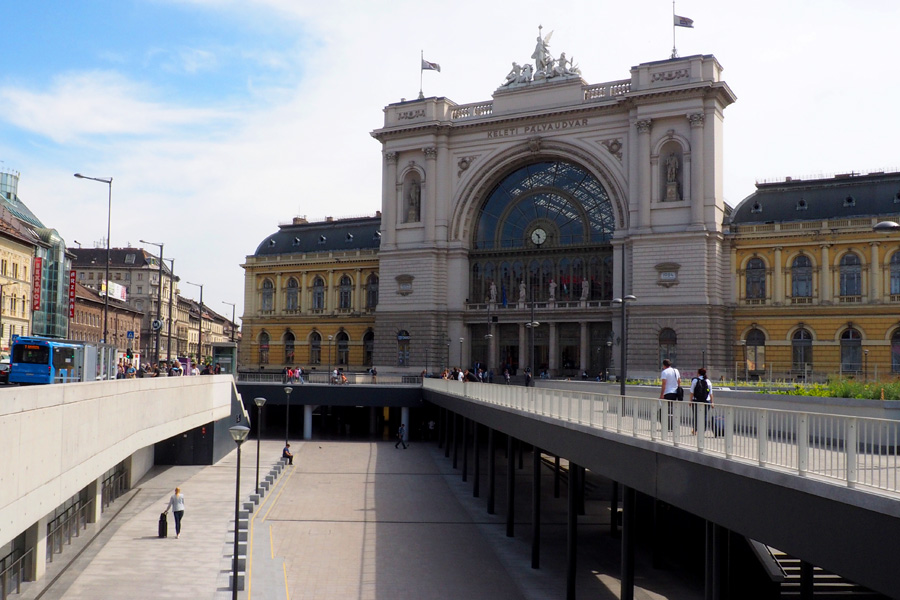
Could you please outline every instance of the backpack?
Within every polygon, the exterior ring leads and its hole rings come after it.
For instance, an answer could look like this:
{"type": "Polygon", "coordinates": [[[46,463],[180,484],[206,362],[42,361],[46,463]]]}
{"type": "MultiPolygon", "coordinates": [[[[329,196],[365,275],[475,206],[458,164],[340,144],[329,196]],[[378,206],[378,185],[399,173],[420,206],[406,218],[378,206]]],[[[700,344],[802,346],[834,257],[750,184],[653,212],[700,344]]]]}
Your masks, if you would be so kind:
{"type": "Polygon", "coordinates": [[[695,382],[693,394],[693,402],[707,402],[709,397],[710,390],[708,381],[705,377],[701,378],[699,377],[694,379],[695,382]]]}

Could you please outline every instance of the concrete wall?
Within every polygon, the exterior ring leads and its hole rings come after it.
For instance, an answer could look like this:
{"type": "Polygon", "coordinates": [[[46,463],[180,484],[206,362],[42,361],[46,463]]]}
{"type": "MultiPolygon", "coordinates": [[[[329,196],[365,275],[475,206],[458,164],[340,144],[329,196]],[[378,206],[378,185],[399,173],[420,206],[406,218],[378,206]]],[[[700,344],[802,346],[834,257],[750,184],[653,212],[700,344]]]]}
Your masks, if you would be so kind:
{"type": "MultiPolygon", "coordinates": [[[[229,417],[235,380],[230,376],[183,378],[152,378],[30,387],[9,387],[0,394],[0,431],[3,435],[3,459],[0,463],[0,546],[5,544],[118,463],[147,448],[158,442],[185,430],[229,417]]],[[[132,459],[132,468],[149,469],[149,457],[142,453],[132,459]]]]}

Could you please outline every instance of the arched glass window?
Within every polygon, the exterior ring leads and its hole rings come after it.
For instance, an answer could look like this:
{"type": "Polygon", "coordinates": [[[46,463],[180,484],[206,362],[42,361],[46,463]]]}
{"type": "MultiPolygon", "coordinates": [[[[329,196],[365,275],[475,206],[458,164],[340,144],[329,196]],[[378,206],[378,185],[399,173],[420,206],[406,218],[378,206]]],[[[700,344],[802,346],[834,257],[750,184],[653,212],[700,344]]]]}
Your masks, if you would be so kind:
{"type": "Polygon", "coordinates": [[[896,373],[900,373],[900,328],[893,333],[891,340],[891,358],[892,372],[896,373]]]}
{"type": "Polygon", "coordinates": [[[753,258],[748,261],[745,274],[746,282],[746,299],[764,300],[766,297],[766,270],[764,262],[759,258],[753,258]]]}
{"type": "Polygon", "coordinates": [[[325,309],[325,283],[323,278],[318,276],[313,280],[312,291],[312,310],[321,311],[325,309]]]}
{"type": "Polygon", "coordinates": [[[667,359],[673,364],[677,364],[676,358],[677,354],[677,334],[672,328],[663,328],[660,332],[658,337],[659,347],[659,364],[662,365],[662,360],[667,359]]]}
{"type": "Polygon", "coordinates": [[[262,285],[261,310],[266,311],[270,311],[274,310],[274,285],[272,281],[268,279],[265,279],[262,285]]]}
{"type": "Polygon", "coordinates": [[[810,258],[805,255],[799,255],[792,261],[791,272],[791,282],[792,280],[791,295],[794,298],[810,298],[812,295],[812,264],[810,258]]]}
{"type": "Polygon", "coordinates": [[[370,366],[373,364],[374,350],[374,334],[372,330],[367,330],[363,337],[363,352],[364,350],[363,363],[366,366],[370,366]]]}
{"type": "Polygon", "coordinates": [[[852,252],[844,255],[840,261],[840,296],[844,297],[861,296],[862,285],[861,284],[861,262],[858,256],[852,252]]]}
{"type": "Polygon", "coordinates": [[[293,364],[295,356],[295,335],[289,331],[284,334],[284,364],[293,364]]]}
{"type": "Polygon", "coordinates": [[[291,311],[299,309],[299,290],[298,281],[293,277],[288,280],[287,284],[285,304],[285,309],[291,311]]]}
{"type": "Polygon", "coordinates": [[[374,274],[370,274],[367,279],[366,286],[366,309],[374,309],[378,303],[378,292],[379,280],[378,276],[374,274]]]}
{"type": "Polygon", "coordinates": [[[397,333],[398,351],[398,366],[406,366],[409,364],[410,352],[410,336],[408,330],[402,330],[397,333]]]}
{"type": "Polygon", "coordinates": [[[900,295],[900,251],[896,251],[891,257],[890,264],[890,293],[892,296],[896,295],[900,295]]]}
{"type": "Polygon", "coordinates": [[[336,335],[337,349],[337,365],[349,365],[349,335],[345,332],[341,331],[336,335]]]}
{"type": "Polygon", "coordinates": [[[269,363],[269,347],[270,337],[267,332],[263,331],[259,337],[259,357],[258,355],[260,365],[265,365],[269,363]]]}
{"type": "Polygon", "coordinates": [[[344,274],[340,279],[339,286],[339,308],[343,310],[348,310],[352,308],[352,283],[350,277],[344,274]]]}
{"type": "Polygon", "coordinates": [[[310,364],[321,364],[321,344],[322,338],[320,333],[313,331],[309,337],[309,360],[310,364]]]}
{"type": "Polygon", "coordinates": [[[801,372],[805,374],[811,372],[813,368],[812,341],[812,337],[809,331],[801,328],[794,333],[791,340],[792,348],[792,370],[796,372],[801,372]]]}
{"type": "Polygon", "coordinates": [[[747,365],[746,367],[748,372],[764,372],[766,368],[765,359],[765,346],[766,340],[765,335],[761,330],[753,328],[747,333],[746,340],[746,355],[747,365]]]}
{"type": "Polygon", "coordinates": [[[862,371],[862,358],[861,335],[855,328],[849,328],[841,334],[841,372],[846,372],[853,373],[862,371]]]}

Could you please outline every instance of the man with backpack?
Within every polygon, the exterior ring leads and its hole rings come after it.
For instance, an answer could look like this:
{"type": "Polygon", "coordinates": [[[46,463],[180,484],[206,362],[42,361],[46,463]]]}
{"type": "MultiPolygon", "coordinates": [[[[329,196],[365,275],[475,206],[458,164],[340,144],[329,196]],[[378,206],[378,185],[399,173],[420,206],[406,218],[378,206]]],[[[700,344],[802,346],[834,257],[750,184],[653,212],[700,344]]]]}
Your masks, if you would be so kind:
{"type": "Polygon", "coordinates": [[[697,404],[701,403],[705,404],[703,414],[704,423],[706,421],[709,407],[712,406],[712,390],[711,385],[707,377],[705,368],[699,368],[697,377],[692,379],[690,390],[690,399],[693,417],[692,424],[692,435],[696,435],[697,421],[697,404]]]}

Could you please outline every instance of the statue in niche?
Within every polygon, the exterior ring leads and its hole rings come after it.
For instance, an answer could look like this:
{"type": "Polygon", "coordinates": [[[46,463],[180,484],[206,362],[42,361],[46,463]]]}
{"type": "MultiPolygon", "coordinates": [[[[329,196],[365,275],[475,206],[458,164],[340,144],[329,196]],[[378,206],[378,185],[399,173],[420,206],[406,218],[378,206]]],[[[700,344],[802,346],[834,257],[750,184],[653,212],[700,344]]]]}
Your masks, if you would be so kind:
{"type": "Polygon", "coordinates": [[[497,299],[497,288],[496,283],[492,281],[490,285],[489,292],[490,302],[492,303],[496,303],[497,299]]]}
{"type": "Polygon", "coordinates": [[[549,299],[551,302],[556,300],[556,291],[557,285],[553,279],[551,277],[549,284],[549,299]]]}
{"type": "Polygon", "coordinates": [[[681,200],[681,196],[678,183],[679,162],[675,152],[670,152],[665,162],[666,172],[666,184],[665,201],[677,201],[681,200]]]}
{"type": "Polygon", "coordinates": [[[586,302],[589,298],[591,285],[589,279],[582,280],[581,300],[586,302]]]}
{"type": "Polygon", "coordinates": [[[526,299],[526,285],[524,281],[524,280],[520,282],[519,287],[519,303],[525,303],[526,299]]]}
{"type": "Polygon", "coordinates": [[[407,195],[407,222],[418,222],[420,219],[420,211],[421,189],[420,183],[413,178],[410,183],[407,195]]]}

